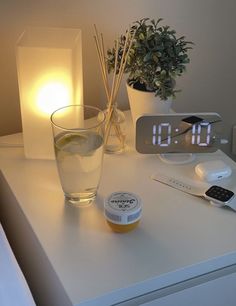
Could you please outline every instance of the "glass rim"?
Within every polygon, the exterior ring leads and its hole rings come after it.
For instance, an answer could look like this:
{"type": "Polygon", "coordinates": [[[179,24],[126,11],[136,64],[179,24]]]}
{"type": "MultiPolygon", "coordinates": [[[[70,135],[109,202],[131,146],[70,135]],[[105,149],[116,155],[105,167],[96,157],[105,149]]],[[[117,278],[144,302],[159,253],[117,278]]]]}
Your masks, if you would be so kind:
{"type": "Polygon", "coordinates": [[[69,105],[59,108],[52,112],[52,113],[50,116],[50,120],[53,125],[58,128],[69,131],[75,130],[79,130],[83,131],[84,130],[88,130],[93,129],[99,126],[105,122],[106,115],[105,115],[104,111],[100,109],[97,107],[85,104],[71,104],[73,105],[69,105]],[[98,111],[98,114],[101,113],[103,114],[103,119],[98,123],[90,127],[86,128],[67,128],[63,127],[58,124],[57,125],[53,119],[53,117],[55,114],[57,112],[64,109],[68,108],[70,107],[80,107],[85,109],[86,108],[96,110],[98,111]]]}

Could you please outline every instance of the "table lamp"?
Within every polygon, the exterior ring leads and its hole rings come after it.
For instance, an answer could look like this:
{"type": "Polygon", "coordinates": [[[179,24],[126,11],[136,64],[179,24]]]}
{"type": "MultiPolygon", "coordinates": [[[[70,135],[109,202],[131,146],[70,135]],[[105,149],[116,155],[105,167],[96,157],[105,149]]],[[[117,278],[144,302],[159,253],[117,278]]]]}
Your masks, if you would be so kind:
{"type": "Polygon", "coordinates": [[[54,159],[53,141],[52,132],[50,124],[50,116],[52,112],[61,107],[73,104],[83,104],[82,65],[82,57],[81,30],[77,29],[59,28],[51,28],[29,27],[23,32],[18,41],[16,55],[19,91],[23,133],[25,157],[35,159],[54,159]]]}

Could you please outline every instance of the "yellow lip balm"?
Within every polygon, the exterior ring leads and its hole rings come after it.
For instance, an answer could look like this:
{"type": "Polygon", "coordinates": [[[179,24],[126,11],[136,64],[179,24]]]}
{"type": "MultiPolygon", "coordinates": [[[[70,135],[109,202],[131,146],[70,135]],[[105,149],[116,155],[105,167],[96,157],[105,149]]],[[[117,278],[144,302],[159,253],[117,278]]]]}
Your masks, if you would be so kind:
{"type": "Polygon", "coordinates": [[[135,194],[130,192],[120,191],[119,192],[115,192],[110,195],[105,199],[104,204],[104,213],[108,224],[112,229],[112,230],[116,232],[123,233],[128,232],[136,228],[139,223],[141,216],[142,210],[141,199],[135,194]]]}

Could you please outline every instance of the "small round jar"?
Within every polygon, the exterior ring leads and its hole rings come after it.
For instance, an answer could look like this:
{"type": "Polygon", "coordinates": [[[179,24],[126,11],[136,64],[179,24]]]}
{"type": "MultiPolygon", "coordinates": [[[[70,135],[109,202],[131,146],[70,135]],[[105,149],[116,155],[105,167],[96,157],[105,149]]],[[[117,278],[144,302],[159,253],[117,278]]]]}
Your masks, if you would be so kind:
{"type": "Polygon", "coordinates": [[[140,198],[137,195],[130,192],[125,192],[119,191],[121,192],[115,192],[110,195],[105,199],[104,208],[104,213],[108,224],[112,229],[115,232],[123,233],[128,232],[136,228],[139,223],[141,217],[142,207],[140,198]]]}

